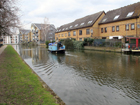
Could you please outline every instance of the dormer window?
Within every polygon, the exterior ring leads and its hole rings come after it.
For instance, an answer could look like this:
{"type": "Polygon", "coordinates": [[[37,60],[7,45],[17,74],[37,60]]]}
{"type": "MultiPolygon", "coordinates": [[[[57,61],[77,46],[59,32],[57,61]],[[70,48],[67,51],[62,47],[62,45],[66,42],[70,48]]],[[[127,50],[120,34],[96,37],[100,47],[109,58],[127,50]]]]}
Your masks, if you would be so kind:
{"type": "Polygon", "coordinates": [[[89,21],[88,24],[92,23],[92,21],[89,21]]]}
{"type": "Polygon", "coordinates": [[[132,16],[134,12],[129,12],[126,17],[131,17],[132,16]]]}
{"type": "Polygon", "coordinates": [[[69,27],[72,28],[72,26],[69,27]]]}
{"type": "Polygon", "coordinates": [[[108,19],[106,18],[101,21],[104,22],[108,19]]]}
{"type": "Polygon", "coordinates": [[[114,17],[114,20],[119,19],[117,18],[121,15],[118,15],[114,17]]]}
{"type": "Polygon", "coordinates": [[[68,30],[68,28],[65,29],[68,30]]]}
{"type": "Polygon", "coordinates": [[[77,27],[79,25],[77,24],[74,26],[77,27]]]}
{"type": "Polygon", "coordinates": [[[58,30],[61,31],[61,30],[62,29],[58,30]]]}
{"type": "Polygon", "coordinates": [[[63,29],[64,31],[64,28],[63,29]]]}
{"type": "Polygon", "coordinates": [[[82,25],[84,25],[84,23],[79,24],[82,25]]]}

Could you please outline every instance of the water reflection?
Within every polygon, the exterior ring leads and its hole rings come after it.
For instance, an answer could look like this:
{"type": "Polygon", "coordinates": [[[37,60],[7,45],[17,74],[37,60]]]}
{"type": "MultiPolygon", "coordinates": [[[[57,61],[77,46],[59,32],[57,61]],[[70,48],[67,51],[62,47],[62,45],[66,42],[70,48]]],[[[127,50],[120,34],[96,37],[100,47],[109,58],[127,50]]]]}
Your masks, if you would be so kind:
{"type": "Polygon", "coordinates": [[[38,46],[33,48],[25,47],[14,46],[14,47],[22,58],[30,65],[33,69],[61,98],[67,105],[94,105],[92,104],[99,105],[139,105],[140,103],[140,63],[139,65],[140,60],[140,56],[125,55],[123,54],[103,52],[89,51],[88,50],[84,51],[67,51],[65,55],[63,54],[52,54],[47,51],[46,48],[38,46]]]}

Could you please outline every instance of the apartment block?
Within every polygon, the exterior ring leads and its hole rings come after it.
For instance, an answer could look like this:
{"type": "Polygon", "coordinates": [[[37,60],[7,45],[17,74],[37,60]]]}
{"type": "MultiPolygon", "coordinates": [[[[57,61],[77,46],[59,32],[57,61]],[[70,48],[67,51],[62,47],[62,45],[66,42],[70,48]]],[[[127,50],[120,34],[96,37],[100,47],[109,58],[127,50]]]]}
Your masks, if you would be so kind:
{"type": "Polygon", "coordinates": [[[30,30],[20,29],[19,32],[19,37],[20,43],[23,42],[27,42],[31,41],[31,34],[30,30]]]}
{"type": "Polygon", "coordinates": [[[99,33],[98,28],[99,30],[99,26],[98,24],[105,14],[105,13],[106,12],[103,11],[90,15],[84,17],[79,19],[76,19],[74,22],[60,26],[57,30],[55,34],[55,40],[62,39],[71,38],[75,38],[77,40],[81,40],[79,41],[85,40],[83,39],[88,37],[93,38],[99,38],[99,33]]]}
{"type": "Polygon", "coordinates": [[[123,37],[140,37],[140,2],[133,4],[123,7],[113,10],[107,12],[106,14],[99,23],[99,28],[100,38],[103,39],[121,39],[123,37]]]}
{"type": "Polygon", "coordinates": [[[56,32],[55,27],[53,24],[44,24],[32,23],[31,26],[31,41],[34,41],[38,43],[39,44],[45,43],[46,40],[54,40],[55,38],[55,30],[56,32]]]}
{"type": "Polygon", "coordinates": [[[70,38],[74,38],[77,40],[81,40],[81,41],[88,37],[95,39],[120,39],[124,37],[140,37],[140,2],[139,2],[137,3],[136,3],[126,6],[113,10],[109,11],[106,13],[103,11],[90,15],[84,17],[79,19],[76,19],[75,21],[68,24],[63,25],[58,28],[55,34],[55,40],[62,39],[70,38]]]}

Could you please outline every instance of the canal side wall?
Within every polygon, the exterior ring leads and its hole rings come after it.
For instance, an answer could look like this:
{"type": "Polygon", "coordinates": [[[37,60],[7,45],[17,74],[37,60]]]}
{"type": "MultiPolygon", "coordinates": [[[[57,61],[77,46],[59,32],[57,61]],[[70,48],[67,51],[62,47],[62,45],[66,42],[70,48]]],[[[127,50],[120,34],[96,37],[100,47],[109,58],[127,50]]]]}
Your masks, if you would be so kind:
{"type": "Polygon", "coordinates": [[[92,50],[99,51],[112,52],[122,53],[122,49],[121,48],[109,47],[100,47],[88,46],[84,46],[84,50],[92,50]]]}

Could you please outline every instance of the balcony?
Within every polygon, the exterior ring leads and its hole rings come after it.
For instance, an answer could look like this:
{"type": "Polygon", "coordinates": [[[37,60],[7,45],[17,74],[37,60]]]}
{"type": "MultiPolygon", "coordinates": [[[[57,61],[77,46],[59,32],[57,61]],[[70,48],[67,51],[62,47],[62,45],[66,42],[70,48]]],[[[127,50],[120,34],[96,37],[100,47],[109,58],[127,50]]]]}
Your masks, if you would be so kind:
{"type": "Polygon", "coordinates": [[[38,36],[38,34],[33,34],[36,36],[38,36]]]}

